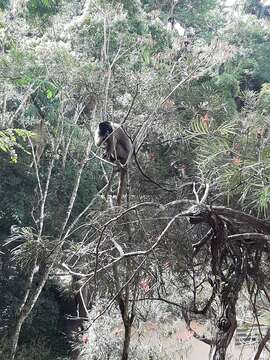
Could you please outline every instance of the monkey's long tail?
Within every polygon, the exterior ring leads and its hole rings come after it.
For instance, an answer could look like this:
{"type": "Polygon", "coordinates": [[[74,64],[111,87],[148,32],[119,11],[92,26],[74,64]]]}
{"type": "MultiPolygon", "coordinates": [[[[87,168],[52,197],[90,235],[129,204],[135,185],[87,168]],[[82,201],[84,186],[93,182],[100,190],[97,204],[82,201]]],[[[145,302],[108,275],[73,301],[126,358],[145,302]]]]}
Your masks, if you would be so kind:
{"type": "Polygon", "coordinates": [[[163,186],[155,181],[147,175],[145,173],[141,167],[138,161],[136,151],[134,151],[134,154],[135,162],[140,172],[148,181],[152,183],[159,188],[165,191],[170,192],[174,192],[177,190],[173,189],[169,189],[163,186]]]}

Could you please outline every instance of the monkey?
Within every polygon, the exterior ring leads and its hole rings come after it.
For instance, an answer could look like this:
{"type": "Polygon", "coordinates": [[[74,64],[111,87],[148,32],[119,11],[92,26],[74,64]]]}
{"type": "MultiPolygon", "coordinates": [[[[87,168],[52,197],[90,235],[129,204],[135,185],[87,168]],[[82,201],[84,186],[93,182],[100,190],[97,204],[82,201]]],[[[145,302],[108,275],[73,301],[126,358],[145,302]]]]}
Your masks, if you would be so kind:
{"type": "Polygon", "coordinates": [[[245,103],[245,101],[239,96],[235,96],[234,99],[236,106],[237,111],[240,112],[243,107],[244,107],[245,103]]]}
{"type": "Polygon", "coordinates": [[[185,34],[186,30],[179,24],[174,17],[170,17],[168,20],[167,25],[167,30],[170,31],[175,31],[180,35],[178,36],[183,37],[185,34]]]}
{"type": "Polygon", "coordinates": [[[107,160],[118,165],[116,171],[114,167],[114,169],[107,185],[107,193],[109,190],[114,176],[117,171],[120,171],[119,179],[116,203],[119,207],[121,204],[123,191],[124,189],[124,185],[127,175],[127,169],[129,160],[131,156],[133,156],[136,164],[142,176],[159,188],[166,191],[170,192],[174,192],[175,190],[167,188],[158,183],[145,174],[138,161],[137,157],[137,153],[140,149],[135,150],[129,136],[123,128],[118,124],[108,121],[103,122],[99,123],[95,131],[94,141],[96,146],[102,146],[106,149],[103,157],[107,160]]]}
{"type": "MultiPolygon", "coordinates": [[[[132,143],[128,135],[122,127],[121,125],[108,121],[104,121],[99,124],[95,131],[95,136],[94,138],[96,146],[103,146],[105,149],[105,153],[103,157],[109,161],[117,164],[117,169],[120,173],[119,177],[119,181],[116,202],[117,206],[121,206],[122,197],[123,193],[124,185],[127,175],[128,162],[132,152],[133,152],[133,148],[132,143]]],[[[114,170],[110,180],[111,182],[115,172],[114,170]]],[[[110,184],[109,181],[108,188],[110,184]]]]}
{"type": "Polygon", "coordinates": [[[96,146],[101,146],[102,144],[105,148],[105,156],[109,161],[114,162],[118,161],[122,167],[126,166],[132,150],[132,144],[130,139],[128,135],[122,127],[121,125],[107,121],[99,123],[98,127],[95,132],[95,142],[96,146]]]}

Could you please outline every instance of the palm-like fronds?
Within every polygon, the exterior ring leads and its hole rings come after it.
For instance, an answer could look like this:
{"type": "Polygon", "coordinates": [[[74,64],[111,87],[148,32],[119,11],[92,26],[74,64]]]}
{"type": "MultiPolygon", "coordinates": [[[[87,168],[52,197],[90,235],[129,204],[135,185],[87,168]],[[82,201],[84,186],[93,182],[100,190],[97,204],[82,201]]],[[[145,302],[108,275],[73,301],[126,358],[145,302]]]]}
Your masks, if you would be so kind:
{"type": "Polygon", "coordinates": [[[34,254],[37,250],[38,245],[37,238],[32,228],[28,227],[21,227],[12,225],[11,230],[11,234],[5,242],[5,248],[9,249],[12,255],[12,260],[21,268],[26,270],[31,268],[31,266],[34,256],[34,254]]]}
{"type": "Polygon", "coordinates": [[[267,132],[265,130],[267,124],[263,124],[260,116],[256,117],[252,116],[245,119],[244,126],[248,129],[247,131],[234,121],[225,122],[220,125],[215,127],[214,120],[209,122],[202,118],[193,121],[187,136],[195,148],[196,160],[197,166],[204,177],[211,183],[217,184],[222,193],[226,195],[228,201],[235,201],[239,202],[244,210],[250,212],[254,212],[259,216],[268,217],[270,213],[270,188],[269,184],[270,176],[270,150],[267,132]]]}
{"type": "Polygon", "coordinates": [[[196,158],[197,164],[203,173],[207,172],[210,177],[218,172],[218,167],[222,166],[228,161],[230,149],[232,148],[233,139],[235,135],[235,122],[226,122],[214,128],[214,124],[210,124],[202,119],[197,119],[192,123],[191,130],[189,131],[188,138],[192,141],[196,148],[196,158]]]}

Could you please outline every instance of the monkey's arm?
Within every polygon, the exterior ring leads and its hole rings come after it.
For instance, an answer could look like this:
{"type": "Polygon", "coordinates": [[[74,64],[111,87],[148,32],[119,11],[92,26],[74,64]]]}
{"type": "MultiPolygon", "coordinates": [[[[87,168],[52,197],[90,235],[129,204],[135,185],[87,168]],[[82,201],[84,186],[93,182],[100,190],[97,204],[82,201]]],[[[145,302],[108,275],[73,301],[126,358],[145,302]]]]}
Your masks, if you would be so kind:
{"type": "Polygon", "coordinates": [[[116,151],[113,152],[116,153],[117,159],[122,163],[120,164],[125,165],[126,164],[128,159],[129,159],[130,154],[133,150],[132,142],[126,133],[123,129],[119,128],[117,134],[116,133],[117,136],[116,151]]]}

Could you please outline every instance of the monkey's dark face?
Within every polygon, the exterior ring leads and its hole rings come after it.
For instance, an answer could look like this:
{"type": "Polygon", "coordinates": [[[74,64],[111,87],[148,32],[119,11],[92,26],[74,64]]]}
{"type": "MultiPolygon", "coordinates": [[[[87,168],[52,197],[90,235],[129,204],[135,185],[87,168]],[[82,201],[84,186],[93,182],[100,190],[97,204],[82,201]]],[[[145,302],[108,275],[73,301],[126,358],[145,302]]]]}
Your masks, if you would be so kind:
{"type": "Polygon", "coordinates": [[[106,122],[101,122],[96,129],[94,138],[96,146],[100,146],[106,142],[106,140],[110,135],[113,131],[113,127],[111,123],[108,121],[104,121],[106,122]]]}
{"type": "Polygon", "coordinates": [[[101,122],[99,125],[99,136],[103,138],[105,138],[113,132],[113,129],[111,123],[108,121],[104,121],[106,122],[101,122]]]}
{"type": "Polygon", "coordinates": [[[168,23],[171,23],[172,27],[176,22],[176,21],[174,17],[170,17],[169,19],[168,17],[168,23]]]}

